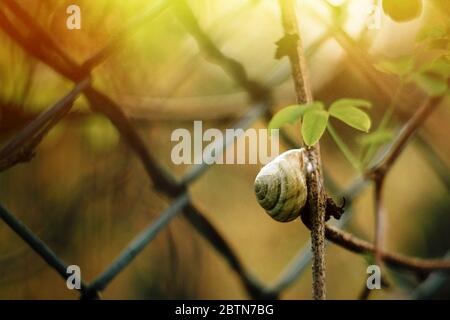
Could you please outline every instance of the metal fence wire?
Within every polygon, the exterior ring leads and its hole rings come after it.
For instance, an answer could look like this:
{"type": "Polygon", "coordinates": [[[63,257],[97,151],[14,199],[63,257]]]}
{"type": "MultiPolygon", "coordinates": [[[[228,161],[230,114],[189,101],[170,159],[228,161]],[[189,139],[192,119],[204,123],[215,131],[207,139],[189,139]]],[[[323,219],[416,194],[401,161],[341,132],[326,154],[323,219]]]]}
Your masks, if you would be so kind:
{"type": "MultiPolygon", "coordinates": [[[[108,118],[141,161],[156,190],[173,200],[171,205],[130,242],[110,265],[90,283],[82,282],[80,293],[82,299],[96,299],[114,278],[130,264],[155,237],[163,229],[178,215],[182,214],[190,224],[224,259],[236,274],[250,298],[259,299],[277,298],[288,287],[307,269],[312,257],[309,244],[305,244],[282,273],[275,284],[268,286],[257,280],[245,266],[222,234],[190,200],[188,186],[201,177],[210,166],[206,162],[195,166],[183,177],[177,180],[159,164],[133,127],[120,106],[105,94],[94,87],[91,80],[91,71],[120,48],[122,41],[144,22],[148,22],[167,10],[171,10],[197,42],[200,49],[210,62],[218,65],[238,84],[247,92],[252,104],[251,110],[235,123],[234,128],[248,129],[260,117],[270,118],[271,103],[271,89],[249,78],[242,64],[222,52],[201,27],[187,3],[181,0],[153,1],[150,9],[126,26],[110,40],[108,44],[80,65],[56,43],[48,32],[25,10],[15,0],[2,0],[0,7],[0,28],[28,54],[49,66],[63,77],[73,81],[74,87],[69,93],[41,114],[28,125],[9,140],[0,151],[0,171],[4,171],[19,163],[29,161],[33,156],[40,142],[46,135],[70,110],[74,101],[82,94],[86,97],[92,110],[101,114],[108,118]]],[[[32,231],[4,207],[0,204],[0,218],[64,279],[68,279],[67,264],[32,231]]],[[[436,270],[450,271],[450,261],[425,261],[396,254],[383,253],[383,258],[386,263],[420,272],[430,273],[436,270]]],[[[328,229],[328,238],[350,250],[358,253],[373,252],[373,246],[361,240],[352,242],[340,234],[337,229],[328,229]]],[[[334,193],[345,197],[348,201],[346,215],[338,224],[342,227],[350,218],[351,200],[358,195],[369,182],[363,178],[358,178],[346,191],[334,193]]],[[[351,51],[357,44],[343,31],[333,24],[325,38],[335,38],[344,50],[351,51]]],[[[440,274],[435,274],[430,280],[431,284],[423,283],[417,296],[424,297],[424,288],[430,287],[435,288],[446,279],[440,274]]],[[[366,54],[362,53],[354,63],[364,66],[363,71],[367,75],[370,63],[366,54]]],[[[387,94],[386,87],[376,81],[372,73],[369,79],[373,80],[376,88],[387,94]]],[[[324,39],[309,48],[311,51],[318,48],[324,39]]],[[[222,146],[223,150],[234,141],[224,141],[222,146]]]]}

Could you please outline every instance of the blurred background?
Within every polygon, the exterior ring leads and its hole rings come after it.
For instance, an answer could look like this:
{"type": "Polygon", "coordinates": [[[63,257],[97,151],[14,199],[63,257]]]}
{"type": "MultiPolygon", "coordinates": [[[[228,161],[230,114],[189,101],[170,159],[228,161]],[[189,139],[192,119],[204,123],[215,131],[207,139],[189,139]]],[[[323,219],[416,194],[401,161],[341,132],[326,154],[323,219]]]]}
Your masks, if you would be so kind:
{"type": "MultiPolygon", "coordinates": [[[[23,221],[66,261],[81,266],[83,280],[91,280],[104,270],[136,234],[153,221],[170,203],[153,190],[140,162],[107,119],[91,111],[85,97],[79,97],[69,115],[54,128],[38,148],[36,158],[0,174],[0,202],[23,221]]],[[[177,128],[192,129],[194,120],[204,120],[204,127],[226,129],[251,108],[246,92],[216,65],[209,63],[194,40],[169,8],[152,20],[142,24],[121,43],[121,47],[93,72],[94,85],[120,105],[160,163],[178,177],[189,171],[189,166],[176,166],[171,161],[171,132],[177,128]]],[[[419,106],[426,93],[414,84],[401,85],[398,77],[381,72],[374,67],[378,63],[411,55],[418,64],[428,59],[434,49],[419,43],[417,37],[424,28],[449,22],[450,9],[448,0],[425,0],[420,10],[404,21],[380,11],[379,28],[367,28],[375,1],[366,0],[301,0],[298,13],[314,97],[328,104],[337,99],[346,97],[368,99],[374,104],[370,112],[375,128],[391,104],[395,114],[388,127],[395,132],[419,106]]],[[[450,204],[449,189],[450,143],[450,110],[447,103],[434,112],[396,163],[385,184],[386,226],[386,249],[423,257],[442,257],[450,247],[450,204]]],[[[275,223],[255,202],[253,182],[260,165],[216,165],[190,187],[193,201],[222,233],[251,273],[267,285],[275,282],[286,266],[309,239],[309,233],[300,221],[287,224],[275,223]]],[[[204,299],[239,299],[248,297],[237,277],[223,259],[180,215],[107,287],[102,296],[109,299],[154,299],[177,298],[204,299]]],[[[288,59],[275,60],[276,43],[283,35],[278,2],[274,0],[190,0],[190,5],[201,26],[223,52],[243,64],[250,77],[271,89],[274,97],[273,112],[296,102],[288,59]]],[[[129,22],[154,5],[154,1],[142,0],[123,1],[117,0],[76,1],[54,0],[24,0],[17,2],[31,14],[76,61],[82,62],[100,49],[129,22]],[[82,30],[66,29],[67,6],[74,3],[81,7],[82,30]]],[[[5,33],[0,30],[0,143],[4,143],[28,123],[71,90],[74,84],[25,52],[5,33]]],[[[76,299],[78,294],[67,289],[63,280],[15,235],[4,223],[0,223],[0,299],[76,299]]],[[[327,285],[329,299],[356,299],[366,283],[367,259],[331,244],[327,249],[327,285]]],[[[327,183],[342,191],[360,175],[346,160],[329,136],[321,140],[327,183]]],[[[372,190],[369,186],[355,200],[347,230],[371,242],[374,220],[372,190]]],[[[408,273],[390,270],[387,276],[394,285],[370,296],[377,299],[409,299],[421,281],[408,273]]],[[[284,299],[311,299],[311,276],[309,268],[280,297],[284,299]]],[[[362,151],[361,134],[336,122],[336,128],[355,153],[362,151]]],[[[430,293],[427,298],[450,298],[450,285],[444,285],[430,293]]],[[[286,128],[293,139],[300,141],[298,125],[286,128]]],[[[265,128],[268,124],[261,118],[252,127],[265,128]]]]}

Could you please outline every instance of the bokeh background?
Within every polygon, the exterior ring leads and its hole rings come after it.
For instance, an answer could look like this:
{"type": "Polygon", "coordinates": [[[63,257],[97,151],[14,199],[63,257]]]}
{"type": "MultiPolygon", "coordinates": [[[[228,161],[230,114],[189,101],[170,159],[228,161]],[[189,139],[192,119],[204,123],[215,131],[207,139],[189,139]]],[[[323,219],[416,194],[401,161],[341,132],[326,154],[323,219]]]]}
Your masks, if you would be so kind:
{"type": "MultiPolygon", "coordinates": [[[[91,112],[85,99],[80,97],[69,115],[53,129],[40,146],[34,159],[0,174],[0,201],[21,219],[67,262],[79,265],[84,279],[90,280],[103,271],[129,241],[168,206],[168,202],[152,189],[140,162],[108,121],[91,112]]],[[[176,166],[171,161],[171,132],[177,128],[192,129],[194,120],[205,120],[204,126],[225,129],[251,108],[246,93],[217,66],[208,62],[193,39],[169,9],[152,21],[144,23],[121,44],[121,48],[93,72],[94,84],[120,104],[161,164],[179,177],[189,170],[189,166],[176,166]]],[[[371,117],[376,125],[384,114],[398,85],[398,79],[376,71],[369,62],[415,54],[419,60],[426,54],[416,41],[417,34],[425,26],[449,21],[449,3],[445,0],[425,0],[420,17],[402,24],[382,13],[380,29],[368,30],[367,25],[371,0],[338,1],[303,0],[299,12],[301,28],[315,99],[329,103],[344,96],[372,100],[371,117]],[[350,36],[352,46],[343,47],[336,28],[344,30],[350,36]]],[[[384,192],[387,214],[386,249],[423,257],[442,257],[450,247],[450,199],[448,189],[450,158],[450,110],[447,105],[437,109],[399,159],[387,179],[384,192]]],[[[255,201],[252,185],[260,165],[215,165],[191,187],[193,200],[227,239],[250,271],[267,285],[276,281],[280,273],[310,237],[300,221],[287,224],[276,223],[267,216],[255,201]]],[[[106,299],[216,298],[223,299],[248,298],[237,277],[220,255],[179,215],[102,294],[106,299]]],[[[242,62],[251,78],[271,88],[274,94],[274,110],[296,102],[288,59],[275,60],[276,43],[282,36],[279,7],[276,0],[191,0],[190,4],[200,24],[224,53],[242,62]]],[[[64,49],[80,63],[101,48],[127,23],[154,4],[147,0],[46,1],[24,0],[17,2],[35,17],[64,49]],[[82,9],[82,30],[66,30],[67,5],[77,3],[82,9]]],[[[74,85],[42,63],[30,57],[4,33],[0,31],[0,142],[4,143],[37,115],[66,94],[74,85]]],[[[0,223],[0,299],[76,299],[78,294],[67,289],[63,280],[15,235],[4,223],[0,223]]],[[[365,284],[368,260],[331,244],[327,250],[327,285],[329,299],[356,299],[365,284]]],[[[359,175],[345,159],[328,135],[321,140],[327,179],[343,190],[359,175]]],[[[370,186],[355,200],[352,218],[346,229],[365,239],[372,240],[374,220],[372,191],[370,186]]],[[[416,109],[425,94],[413,84],[404,88],[395,106],[393,129],[399,128],[416,109]]],[[[408,298],[420,281],[407,273],[390,271],[388,275],[395,285],[370,296],[379,299],[408,298]]],[[[308,270],[280,296],[286,299],[311,299],[311,274],[308,270]]],[[[335,123],[337,129],[356,153],[360,149],[358,132],[335,123]]],[[[450,286],[444,286],[429,298],[450,298],[450,286]]],[[[300,141],[298,126],[287,128],[293,139],[300,141]]],[[[253,127],[264,128],[268,125],[261,119],[253,127]]]]}

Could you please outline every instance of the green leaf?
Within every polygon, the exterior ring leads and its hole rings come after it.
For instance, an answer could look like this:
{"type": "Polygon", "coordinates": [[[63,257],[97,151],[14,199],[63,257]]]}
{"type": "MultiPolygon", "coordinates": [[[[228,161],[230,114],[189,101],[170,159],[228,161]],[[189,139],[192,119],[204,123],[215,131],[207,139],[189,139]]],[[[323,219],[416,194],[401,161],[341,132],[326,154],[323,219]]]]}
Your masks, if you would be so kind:
{"type": "Polygon", "coordinates": [[[371,124],[371,120],[367,113],[353,106],[346,106],[344,107],[331,107],[329,110],[330,115],[340,120],[350,126],[356,129],[366,132],[370,131],[371,124]]]}
{"type": "Polygon", "coordinates": [[[412,72],[414,68],[414,62],[411,56],[401,57],[396,59],[386,60],[380,61],[373,66],[379,71],[387,74],[394,75],[401,77],[405,76],[412,72]]]}
{"type": "Polygon", "coordinates": [[[441,77],[428,73],[418,73],[413,76],[413,81],[429,95],[432,96],[441,96],[447,91],[448,87],[447,81],[441,77]]]}
{"type": "Polygon", "coordinates": [[[366,134],[358,138],[358,143],[363,146],[367,147],[368,146],[377,146],[382,145],[388,143],[392,141],[394,137],[394,132],[390,130],[378,130],[372,133],[366,134]]]}
{"type": "Polygon", "coordinates": [[[325,131],[327,126],[329,115],[327,111],[318,108],[309,109],[305,114],[303,118],[302,129],[302,134],[304,142],[309,146],[311,146],[317,143],[325,131]]]}
{"type": "Polygon", "coordinates": [[[334,109],[352,106],[354,107],[363,108],[371,108],[373,104],[369,101],[361,99],[340,99],[336,101],[330,106],[330,109],[334,109]]]}
{"type": "Polygon", "coordinates": [[[307,110],[311,108],[315,108],[324,109],[322,102],[315,102],[310,104],[296,105],[292,105],[284,108],[275,114],[271,120],[268,127],[269,131],[280,128],[287,123],[292,124],[303,116],[307,110]]]}

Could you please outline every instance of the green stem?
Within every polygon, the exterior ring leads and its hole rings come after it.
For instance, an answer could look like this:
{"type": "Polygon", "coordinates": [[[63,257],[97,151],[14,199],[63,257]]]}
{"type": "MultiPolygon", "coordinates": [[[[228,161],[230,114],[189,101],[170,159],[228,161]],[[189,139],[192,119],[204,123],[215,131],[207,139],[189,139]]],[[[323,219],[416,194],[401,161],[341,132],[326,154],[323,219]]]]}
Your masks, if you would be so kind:
{"type": "Polygon", "coordinates": [[[327,128],[328,131],[338,147],[345,157],[350,163],[358,172],[361,170],[361,166],[359,162],[347,145],[345,143],[340,137],[337,132],[331,124],[332,123],[328,123],[327,128]]]}

